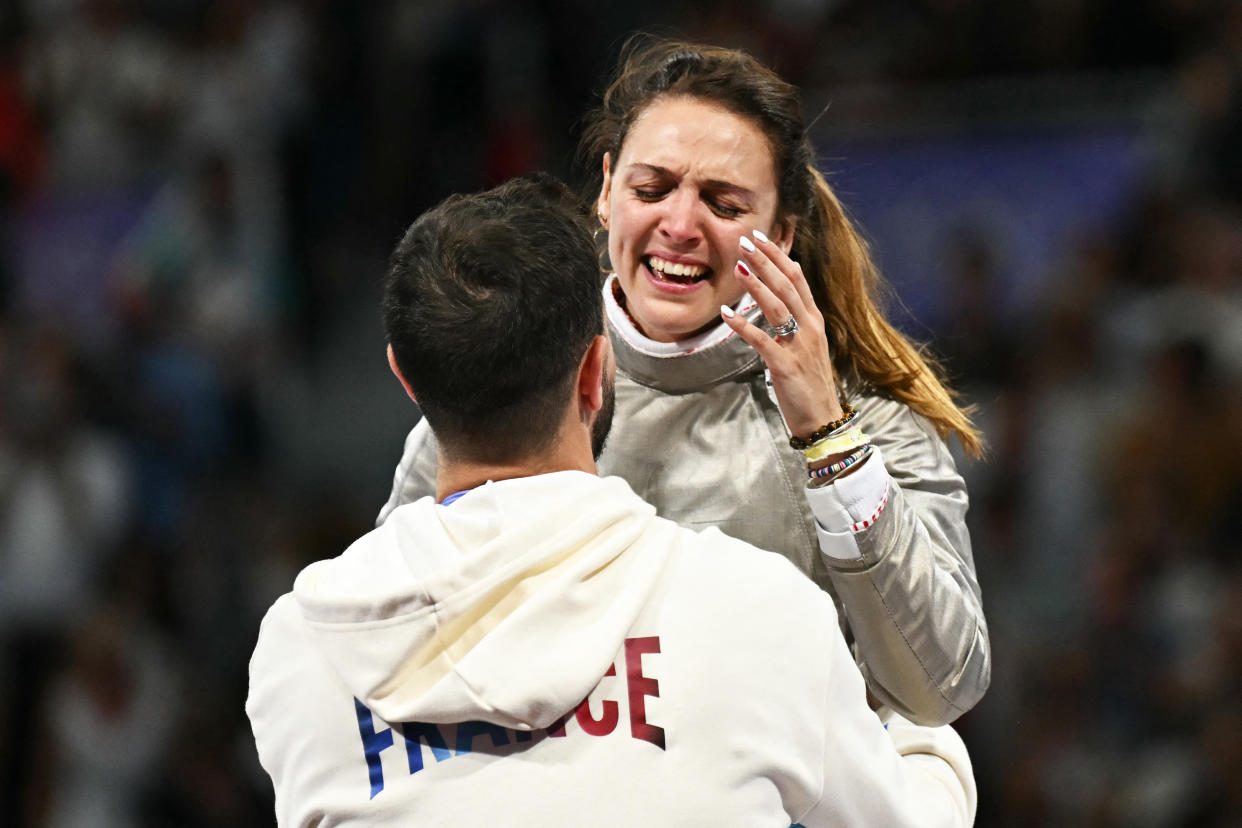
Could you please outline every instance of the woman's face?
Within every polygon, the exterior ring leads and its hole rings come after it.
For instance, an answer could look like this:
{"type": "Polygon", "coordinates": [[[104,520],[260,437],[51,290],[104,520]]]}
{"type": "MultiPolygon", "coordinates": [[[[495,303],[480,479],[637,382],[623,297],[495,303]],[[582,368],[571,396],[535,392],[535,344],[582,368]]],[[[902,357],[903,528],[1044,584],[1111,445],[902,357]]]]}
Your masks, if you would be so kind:
{"type": "Polygon", "coordinates": [[[665,342],[682,340],[718,322],[720,305],[734,305],[745,292],[736,275],[739,237],[757,228],[788,252],[792,241],[793,222],[777,222],[778,196],[774,163],[768,140],[754,123],[710,102],[687,96],[656,99],[633,123],[616,159],[603,158],[604,178],[597,207],[609,230],[609,252],[631,317],[649,338],[665,342]]]}

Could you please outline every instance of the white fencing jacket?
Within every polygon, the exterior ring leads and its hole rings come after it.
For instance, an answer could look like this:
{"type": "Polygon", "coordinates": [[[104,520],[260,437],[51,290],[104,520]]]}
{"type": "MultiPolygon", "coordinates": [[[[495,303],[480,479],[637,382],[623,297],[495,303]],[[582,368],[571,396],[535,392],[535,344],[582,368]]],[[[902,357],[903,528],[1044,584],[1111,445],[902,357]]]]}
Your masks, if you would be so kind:
{"type": "Polygon", "coordinates": [[[273,780],[280,825],[545,825],[884,826],[961,826],[973,822],[976,792],[967,751],[950,726],[927,728],[868,708],[861,676],[840,633],[833,601],[785,560],[710,529],[696,533],[661,518],[620,479],[568,471],[485,484],[445,507],[428,498],[403,506],[339,557],[309,565],[265,617],[251,662],[247,708],[262,764],[273,780]]]}

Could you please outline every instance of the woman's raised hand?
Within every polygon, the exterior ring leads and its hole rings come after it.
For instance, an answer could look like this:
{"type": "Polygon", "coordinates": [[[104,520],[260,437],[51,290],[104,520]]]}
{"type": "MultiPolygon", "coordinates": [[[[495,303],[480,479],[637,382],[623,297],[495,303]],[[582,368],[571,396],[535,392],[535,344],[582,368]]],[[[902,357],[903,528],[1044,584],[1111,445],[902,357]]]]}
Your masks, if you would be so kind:
{"type": "Polygon", "coordinates": [[[805,437],[825,424],[842,416],[822,314],[815,304],[801,266],[757,229],[753,239],[743,235],[739,240],[739,258],[736,268],[739,281],[756,301],[768,323],[778,334],[769,334],[723,305],[721,311],[724,322],[757,351],[770,370],[773,386],[781,411],[793,435],[805,437]],[[792,327],[796,328],[793,333],[779,335],[792,327]]]}

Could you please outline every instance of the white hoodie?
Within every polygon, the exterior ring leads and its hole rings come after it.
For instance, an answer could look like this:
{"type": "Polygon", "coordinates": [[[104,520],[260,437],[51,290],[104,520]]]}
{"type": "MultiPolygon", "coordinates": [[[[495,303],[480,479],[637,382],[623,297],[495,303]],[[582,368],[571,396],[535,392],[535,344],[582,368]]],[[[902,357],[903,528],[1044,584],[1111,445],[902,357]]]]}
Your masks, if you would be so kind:
{"type": "Polygon", "coordinates": [[[975,789],[967,751],[952,728],[920,728],[890,713],[882,720],[867,707],[862,679],[841,635],[832,600],[785,560],[710,529],[695,533],[660,518],[621,480],[568,471],[486,484],[445,507],[426,498],[402,507],[337,558],[309,565],[266,615],[253,657],[247,707],[262,764],[273,779],[280,825],[534,825],[893,826],[969,825],[974,819],[975,789]]]}

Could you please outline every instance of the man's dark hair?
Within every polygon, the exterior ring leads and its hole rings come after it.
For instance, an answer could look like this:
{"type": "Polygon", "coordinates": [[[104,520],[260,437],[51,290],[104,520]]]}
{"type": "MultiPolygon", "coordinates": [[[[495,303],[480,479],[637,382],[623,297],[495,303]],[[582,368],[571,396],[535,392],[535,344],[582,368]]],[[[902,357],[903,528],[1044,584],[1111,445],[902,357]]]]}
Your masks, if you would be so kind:
{"type": "Polygon", "coordinates": [[[558,430],[579,362],[593,337],[604,333],[600,271],[581,202],[557,179],[541,174],[515,180],[479,194],[452,196],[414,221],[391,256],[383,303],[384,329],[397,363],[444,450],[452,456],[510,462],[546,449],[558,430]]]}

